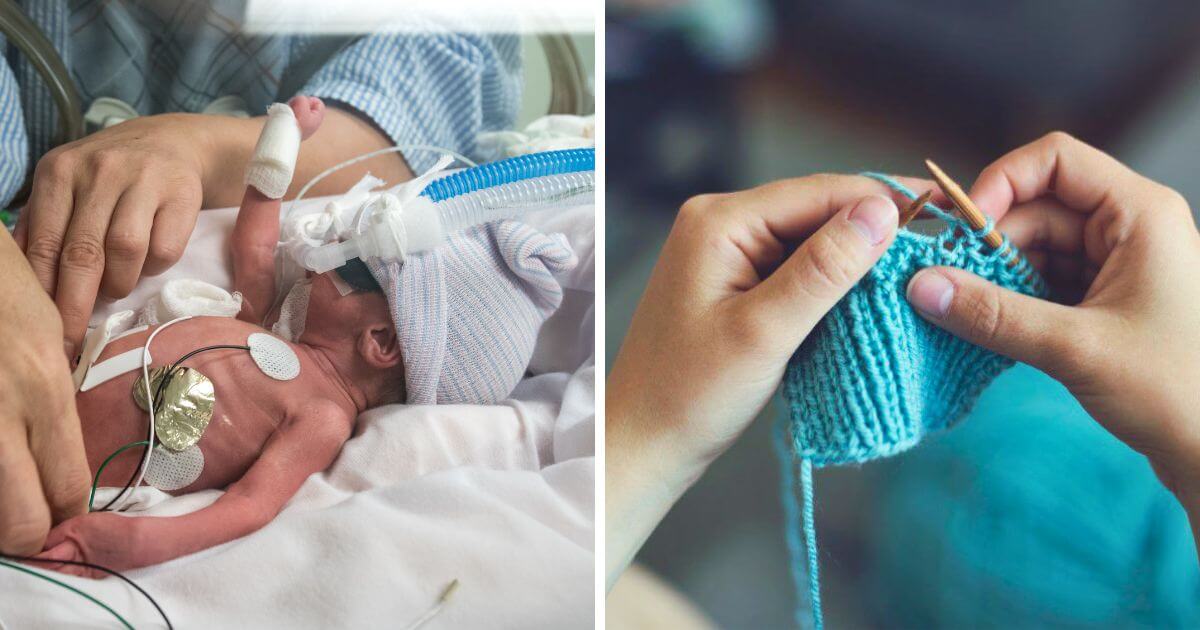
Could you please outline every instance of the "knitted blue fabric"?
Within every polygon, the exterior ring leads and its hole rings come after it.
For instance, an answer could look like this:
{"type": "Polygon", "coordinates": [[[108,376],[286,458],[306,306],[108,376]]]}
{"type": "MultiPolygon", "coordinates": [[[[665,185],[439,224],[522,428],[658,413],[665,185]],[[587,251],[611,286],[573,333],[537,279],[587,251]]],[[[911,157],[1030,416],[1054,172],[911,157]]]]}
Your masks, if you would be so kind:
{"type": "MultiPolygon", "coordinates": [[[[794,567],[808,564],[807,584],[811,613],[799,609],[796,622],[803,627],[811,617],[814,627],[822,628],[812,493],[812,467],[864,462],[900,453],[916,445],[927,434],[947,428],[963,418],[984,388],[1013,361],[955,337],[924,321],[906,301],[907,283],[918,270],[931,266],[953,266],[968,270],[1002,287],[1030,295],[1044,295],[1045,283],[1006,239],[998,251],[988,246],[981,238],[993,229],[992,223],[977,231],[930,203],[923,210],[946,221],[948,227],[933,237],[901,229],[892,245],[865,277],[829,312],[790,359],[782,384],[789,416],[781,419],[777,434],[783,461],[785,511],[794,567]],[[798,506],[794,491],[798,467],[803,506],[798,506]]],[[[913,200],[916,194],[884,174],[865,173],[913,200]]]]}

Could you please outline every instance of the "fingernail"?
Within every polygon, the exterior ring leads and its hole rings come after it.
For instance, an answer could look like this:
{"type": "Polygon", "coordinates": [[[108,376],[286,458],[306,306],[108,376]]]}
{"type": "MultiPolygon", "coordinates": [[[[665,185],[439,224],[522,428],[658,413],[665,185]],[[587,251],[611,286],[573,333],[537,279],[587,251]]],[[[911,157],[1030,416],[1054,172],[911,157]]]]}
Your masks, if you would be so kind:
{"type": "Polygon", "coordinates": [[[913,307],[929,316],[941,319],[947,314],[954,295],[954,285],[948,278],[936,271],[927,269],[916,274],[908,286],[907,297],[913,307]]]}
{"type": "Polygon", "coordinates": [[[848,218],[851,223],[868,241],[872,245],[877,245],[885,240],[894,229],[898,220],[898,211],[894,203],[889,199],[876,195],[863,198],[849,213],[848,218]]]}
{"type": "Polygon", "coordinates": [[[75,354],[75,345],[70,341],[64,339],[63,344],[63,349],[65,354],[69,360],[74,358],[75,354]]]}

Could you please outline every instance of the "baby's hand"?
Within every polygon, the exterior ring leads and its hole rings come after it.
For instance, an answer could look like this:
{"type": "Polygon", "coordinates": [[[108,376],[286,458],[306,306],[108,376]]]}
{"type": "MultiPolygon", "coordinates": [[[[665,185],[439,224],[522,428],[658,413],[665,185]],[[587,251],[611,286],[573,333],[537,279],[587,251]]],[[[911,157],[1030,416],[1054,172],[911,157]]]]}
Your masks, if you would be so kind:
{"type": "MultiPolygon", "coordinates": [[[[121,571],[139,566],[131,554],[136,551],[139,540],[136,533],[139,518],[122,516],[107,512],[93,512],[67,520],[52,529],[47,539],[45,550],[33,557],[42,560],[46,560],[93,563],[117,571],[121,571]]],[[[67,564],[53,565],[47,563],[43,566],[68,574],[96,579],[106,577],[105,573],[90,568],[67,564]]]]}

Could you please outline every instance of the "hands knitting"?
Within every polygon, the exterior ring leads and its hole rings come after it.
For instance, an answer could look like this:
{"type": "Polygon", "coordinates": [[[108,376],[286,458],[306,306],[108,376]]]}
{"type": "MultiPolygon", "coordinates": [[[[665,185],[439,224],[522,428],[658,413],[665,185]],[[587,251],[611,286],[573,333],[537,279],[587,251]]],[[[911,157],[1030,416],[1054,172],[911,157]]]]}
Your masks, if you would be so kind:
{"type": "MultiPolygon", "coordinates": [[[[787,360],[821,317],[864,275],[891,243],[896,229],[896,210],[882,185],[861,177],[815,176],[778,182],[743,192],[694,198],[682,207],[611,371],[607,388],[607,523],[607,572],[610,585],[675,501],[754,419],[778,385],[787,360]]],[[[959,269],[936,267],[918,273],[909,285],[909,300],[929,321],[976,344],[1038,367],[1064,383],[1098,422],[1148,458],[1165,484],[1182,500],[1200,539],[1200,383],[1200,254],[1200,235],[1182,197],[1066,134],[1055,133],[1002,157],[981,174],[970,194],[1049,281],[1063,305],[1003,290],[959,269]]],[[[926,190],[932,183],[908,179],[911,189],[926,190]]]]}
{"type": "Polygon", "coordinates": [[[1200,309],[1200,237],[1186,201],[1176,192],[1143,177],[1098,150],[1062,133],[1054,133],[1003,156],[982,172],[970,193],[982,211],[1000,219],[998,225],[1074,306],[1067,306],[1008,292],[958,269],[934,268],[917,273],[909,287],[909,300],[929,321],[972,342],[1043,370],[1064,384],[1098,423],[1148,458],[1161,479],[1189,510],[1194,529],[1200,530],[1200,309]]]}

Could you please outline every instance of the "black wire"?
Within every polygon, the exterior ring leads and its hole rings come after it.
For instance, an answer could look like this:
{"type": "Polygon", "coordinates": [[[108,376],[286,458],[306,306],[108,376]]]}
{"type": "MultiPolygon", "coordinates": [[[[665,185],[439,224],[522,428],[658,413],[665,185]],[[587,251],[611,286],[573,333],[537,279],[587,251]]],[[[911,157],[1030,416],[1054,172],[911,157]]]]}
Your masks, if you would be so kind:
{"type": "Polygon", "coordinates": [[[157,611],[167,625],[168,630],[173,630],[173,626],[168,616],[159,604],[152,596],[136,583],[119,572],[101,565],[91,563],[66,560],[57,560],[0,554],[0,558],[22,562],[38,562],[50,564],[62,564],[85,567],[100,571],[116,577],[120,579],[135,589],[145,597],[157,611]]]}
{"type": "MultiPolygon", "coordinates": [[[[160,380],[151,403],[147,403],[157,412],[161,401],[162,393],[165,387],[180,369],[180,364],[195,355],[206,351],[218,349],[237,349],[249,351],[249,345],[233,345],[223,344],[204,347],[188,352],[176,361],[168,365],[168,370],[160,380]]],[[[140,471],[140,466],[134,468],[132,475],[122,489],[106,504],[97,511],[107,511],[135,482],[140,471]]],[[[140,450],[139,461],[143,459],[150,446],[149,442],[140,450]]]]}
{"type": "Polygon", "coordinates": [[[195,355],[207,351],[217,349],[237,349],[249,351],[250,347],[247,345],[212,345],[194,350],[186,354],[175,362],[171,364],[173,368],[177,369],[182,362],[195,355]]]}

